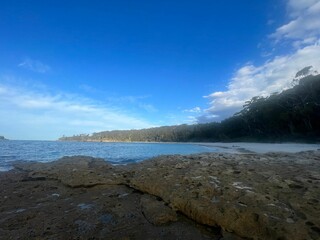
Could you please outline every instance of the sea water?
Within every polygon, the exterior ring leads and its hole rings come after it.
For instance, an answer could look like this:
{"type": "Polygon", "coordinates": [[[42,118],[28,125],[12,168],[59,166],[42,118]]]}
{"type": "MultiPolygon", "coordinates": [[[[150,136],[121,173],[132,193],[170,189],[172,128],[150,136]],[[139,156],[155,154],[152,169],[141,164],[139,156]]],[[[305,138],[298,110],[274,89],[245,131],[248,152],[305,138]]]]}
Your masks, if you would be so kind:
{"type": "Polygon", "coordinates": [[[213,147],[203,146],[194,144],[172,143],[115,143],[93,142],[70,142],[48,141],[0,141],[0,171],[6,171],[11,169],[13,161],[27,161],[48,162],[56,160],[64,156],[70,156],[81,155],[102,158],[113,164],[124,164],[142,161],[149,158],[161,155],[174,154],[189,154],[205,152],[213,152],[217,149],[213,147]]]}

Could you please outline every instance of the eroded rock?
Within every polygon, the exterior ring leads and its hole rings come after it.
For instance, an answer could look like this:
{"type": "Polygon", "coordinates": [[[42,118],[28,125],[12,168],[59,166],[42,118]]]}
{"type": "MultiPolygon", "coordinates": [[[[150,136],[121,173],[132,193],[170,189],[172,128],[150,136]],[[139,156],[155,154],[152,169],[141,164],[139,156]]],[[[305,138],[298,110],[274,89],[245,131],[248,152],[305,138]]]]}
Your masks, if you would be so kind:
{"type": "Polygon", "coordinates": [[[31,162],[19,162],[15,164],[16,168],[29,172],[29,180],[41,178],[46,177],[58,180],[64,184],[71,187],[91,187],[96,185],[117,184],[123,182],[122,175],[118,173],[117,169],[113,169],[112,165],[107,163],[105,160],[101,159],[82,156],[77,156],[73,157],[64,157],[56,161],[48,163],[31,162]]]}
{"type": "MultiPolygon", "coordinates": [[[[213,153],[185,156],[176,155],[172,156],[163,156],[135,164],[124,166],[113,166],[100,159],[81,157],[69,157],[48,164],[34,163],[20,163],[16,165],[24,176],[16,186],[18,190],[28,184],[34,184],[42,187],[54,181],[63,183],[69,190],[65,192],[60,192],[55,189],[47,191],[46,197],[38,197],[34,199],[36,203],[43,204],[47,201],[66,201],[66,193],[71,194],[77,193],[77,199],[72,206],[77,211],[94,213],[98,218],[95,223],[85,224],[86,219],[75,219],[70,223],[75,230],[71,234],[78,234],[82,232],[105,234],[112,236],[118,231],[117,237],[128,237],[120,234],[123,229],[137,237],[142,237],[138,231],[121,219],[128,219],[132,217],[135,221],[143,221],[146,227],[142,231],[149,232],[150,236],[157,236],[161,239],[177,234],[181,222],[174,211],[180,212],[198,223],[213,227],[221,227],[225,234],[224,239],[229,239],[233,236],[255,239],[320,239],[320,205],[319,201],[320,197],[320,151],[312,151],[295,154],[276,153],[260,154],[231,154],[213,153]],[[154,235],[148,229],[152,229],[150,224],[177,231],[166,234],[154,235]],[[100,195],[91,194],[98,188],[105,189],[119,189],[112,191],[106,190],[100,195]],[[126,204],[133,201],[135,210],[129,209],[126,204]],[[102,208],[100,202],[105,202],[111,209],[102,208]],[[161,198],[159,202],[156,197],[161,198]]],[[[8,212],[9,199],[15,198],[15,191],[7,191],[2,194],[8,198],[2,200],[2,205],[14,223],[18,218],[19,213],[22,217],[29,212],[29,208],[22,206],[12,206],[8,212]],[[20,209],[24,211],[16,212],[20,209]]],[[[0,231],[10,232],[13,228],[0,221],[0,231]]],[[[27,222],[39,216],[29,215],[18,221],[27,222]]],[[[30,198],[34,196],[30,193],[20,193],[22,198],[30,198]]],[[[67,214],[75,210],[65,209],[67,214]]],[[[219,237],[211,235],[211,239],[219,237]]]]}
{"type": "Polygon", "coordinates": [[[320,169],[319,158],[319,152],[306,152],[298,154],[267,154],[263,155],[247,154],[234,156],[229,154],[208,154],[206,158],[198,158],[194,156],[187,156],[182,159],[175,160],[170,157],[162,157],[144,162],[135,167],[135,175],[129,180],[132,187],[162,198],[174,209],[178,210],[197,222],[211,226],[219,226],[228,232],[232,232],[240,236],[256,239],[275,239],[279,238],[294,239],[318,239],[317,231],[305,225],[309,219],[319,227],[320,221],[316,219],[319,214],[319,203],[314,199],[319,199],[320,195],[316,171],[320,169]],[[146,165],[150,171],[145,171],[146,165]]]}
{"type": "MultiPolygon", "coordinates": [[[[141,210],[141,201],[142,193],[123,185],[97,185],[88,187],[80,187],[72,188],[56,180],[48,178],[44,181],[21,181],[28,177],[28,173],[19,171],[12,171],[0,174],[0,180],[2,184],[0,188],[0,239],[109,239],[113,240],[124,239],[166,239],[170,240],[183,239],[191,240],[196,239],[212,239],[216,240],[220,237],[181,215],[177,215],[177,221],[155,226],[147,220],[141,210]]],[[[159,213],[160,219],[155,219],[164,222],[159,213]]],[[[149,206],[154,205],[150,202],[149,206]]]]}

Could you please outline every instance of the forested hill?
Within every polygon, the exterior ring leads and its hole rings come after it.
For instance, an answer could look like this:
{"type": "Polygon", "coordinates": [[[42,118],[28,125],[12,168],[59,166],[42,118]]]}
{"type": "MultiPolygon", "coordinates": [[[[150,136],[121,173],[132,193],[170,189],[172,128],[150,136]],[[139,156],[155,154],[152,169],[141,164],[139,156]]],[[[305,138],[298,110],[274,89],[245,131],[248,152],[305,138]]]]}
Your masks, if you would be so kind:
{"type": "Polygon", "coordinates": [[[300,80],[298,84],[291,88],[280,93],[276,93],[266,97],[254,97],[244,105],[242,110],[231,117],[226,119],[219,123],[216,122],[204,124],[187,125],[169,126],[138,130],[123,130],[107,131],[96,133],[89,135],[83,134],[70,137],[63,137],[58,140],[71,141],[121,141],[166,142],[208,141],[266,141],[270,142],[279,141],[320,141],[320,75],[313,76],[311,75],[300,80]]]}

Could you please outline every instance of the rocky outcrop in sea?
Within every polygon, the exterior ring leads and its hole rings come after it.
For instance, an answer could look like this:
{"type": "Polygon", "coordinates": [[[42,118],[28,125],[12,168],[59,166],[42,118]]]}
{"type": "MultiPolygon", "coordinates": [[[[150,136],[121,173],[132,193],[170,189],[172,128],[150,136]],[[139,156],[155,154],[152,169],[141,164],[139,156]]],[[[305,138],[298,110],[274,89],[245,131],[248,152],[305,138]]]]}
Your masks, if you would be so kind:
{"type": "Polygon", "coordinates": [[[66,157],[51,163],[20,162],[15,164],[15,170],[0,174],[2,184],[1,188],[0,235],[6,237],[12,236],[16,238],[71,239],[230,239],[320,239],[320,187],[320,151],[311,151],[292,154],[280,153],[256,154],[238,154],[212,153],[183,156],[179,155],[162,156],[134,164],[113,166],[101,159],[80,156],[66,157]]]}

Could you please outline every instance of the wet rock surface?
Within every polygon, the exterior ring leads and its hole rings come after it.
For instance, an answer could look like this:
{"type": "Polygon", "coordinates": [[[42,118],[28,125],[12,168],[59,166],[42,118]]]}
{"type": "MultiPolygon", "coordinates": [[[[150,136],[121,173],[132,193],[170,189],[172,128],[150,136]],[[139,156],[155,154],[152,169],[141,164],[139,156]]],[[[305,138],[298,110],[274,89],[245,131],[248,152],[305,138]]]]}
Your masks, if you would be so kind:
{"type": "Polygon", "coordinates": [[[231,154],[213,153],[184,156],[179,155],[163,156],[135,164],[123,166],[113,166],[100,159],[79,156],[73,157],[66,157],[51,163],[32,163],[22,162],[16,163],[14,170],[0,174],[1,185],[0,190],[0,235],[7,239],[160,239],[315,239],[320,239],[320,151],[312,151],[292,154],[279,153],[257,154],[231,154]]]}

